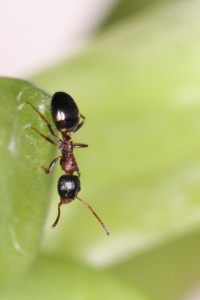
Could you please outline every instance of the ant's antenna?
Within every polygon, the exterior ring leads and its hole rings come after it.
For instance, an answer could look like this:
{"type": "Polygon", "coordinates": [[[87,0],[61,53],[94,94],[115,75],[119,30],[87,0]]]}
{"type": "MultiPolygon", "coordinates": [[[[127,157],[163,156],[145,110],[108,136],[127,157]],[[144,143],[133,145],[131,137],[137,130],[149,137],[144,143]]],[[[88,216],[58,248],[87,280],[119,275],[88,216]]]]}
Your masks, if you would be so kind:
{"type": "Polygon", "coordinates": [[[63,203],[61,200],[58,205],[58,214],[56,219],[54,223],[51,227],[51,228],[55,228],[55,227],[57,224],[60,218],[60,207],[63,203]]]}
{"type": "Polygon", "coordinates": [[[109,232],[107,228],[99,217],[94,211],[90,205],[86,202],[80,198],[79,197],[75,197],[80,201],[84,204],[84,205],[88,207],[88,208],[93,214],[99,222],[103,228],[106,234],[109,235],[109,232]]]}

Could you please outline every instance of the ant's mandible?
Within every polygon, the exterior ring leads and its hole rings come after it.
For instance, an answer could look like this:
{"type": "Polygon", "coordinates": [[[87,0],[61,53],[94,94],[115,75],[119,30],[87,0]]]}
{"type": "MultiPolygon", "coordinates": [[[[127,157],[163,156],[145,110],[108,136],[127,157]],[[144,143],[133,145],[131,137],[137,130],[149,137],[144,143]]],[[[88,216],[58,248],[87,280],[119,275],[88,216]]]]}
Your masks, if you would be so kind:
{"type": "Polygon", "coordinates": [[[71,139],[71,135],[78,131],[82,127],[86,120],[86,119],[83,115],[79,113],[78,107],[72,97],[68,94],[64,92],[56,92],[53,96],[51,100],[51,112],[54,123],[56,127],[61,134],[62,135],[62,139],[57,136],[54,132],[51,125],[45,117],[29,102],[23,102],[30,106],[37,112],[40,117],[46,124],[48,128],[51,135],[55,138],[56,142],[47,136],[40,132],[35,128],[31,126],[29,128],[33,130],[37,133],[43,138],[47,141],[54,145],[61,151],[61,155],[55,158],[51,163],[48,168],[41,166],[47,175],[55,165],[59,159],[61,167],[65,174],[60,177],[58,181],[58,193],[60,196],[60,201],[58,205],[58,214],[56,219],[52,227],[53,229],[57,224],[60,217],[60,206],[63,204],[69,203],[76,198],[80,201],[92,212],[99,222],[103,228],[107,235],[109,235],[109,231],[101,220],[89,204],[77,196],[81,188],[80,185],[80,171],[73,153],[73,148],[84,148],[89,146],[81,143],[74,143],[71,139]],[[78,176],[74,175],[75,171],[78,176]]]}

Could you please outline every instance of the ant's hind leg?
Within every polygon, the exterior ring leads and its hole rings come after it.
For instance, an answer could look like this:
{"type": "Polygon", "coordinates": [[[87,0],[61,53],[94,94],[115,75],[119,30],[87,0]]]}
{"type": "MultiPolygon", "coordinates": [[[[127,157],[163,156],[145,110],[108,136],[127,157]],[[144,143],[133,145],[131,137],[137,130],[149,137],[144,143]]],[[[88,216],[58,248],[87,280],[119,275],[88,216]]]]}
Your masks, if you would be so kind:
{"type": "Polygon", "coordinates": [[[43,166],[40,167],[43,169],[46,174],[50,173],[53,168],[58,160],[59,159],[61,159],[61,156],[60,156],[56,158],[51,162],[51,163],[48,168],[47,168],[43,166]]]}
{"type": "Polygon", "coordinates": [[[78,131],[84,124],[86,122],[86,118],[81,114],[80,113],[80,117],[83,119],[79,125],[78,123],[78,126],[73,130],[75,131],[70,132],[71,135],[78,131]]]}
{"type": "Polygon", "coordinates": [[[57,139],[59,140],[59,138],[54,132],[51,125],[48,121],[44,116],[44,115],[37,110],[30,102],[26,101],[25,100],[24,104],[27,104],[31,106],[38,114],[43,121],[47,124],[49,131],[51,134],[52,135],[57,139]]]}

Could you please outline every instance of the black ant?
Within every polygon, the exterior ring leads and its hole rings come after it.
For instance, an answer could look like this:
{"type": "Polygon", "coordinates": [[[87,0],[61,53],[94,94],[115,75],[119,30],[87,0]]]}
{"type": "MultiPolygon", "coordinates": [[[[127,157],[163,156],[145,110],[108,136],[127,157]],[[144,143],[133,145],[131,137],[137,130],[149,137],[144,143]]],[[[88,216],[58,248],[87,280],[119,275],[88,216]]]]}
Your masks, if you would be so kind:
{"type": "Polygon", "coordinates": [[[52,227],[53,229],[57,224],[60,217],[60,206],[63,204],[69,203],[76,198],[84,204],[92,212],[99,222],[103,228],[107,235],[109,235],[109,231],[101,220],[88,203],[81,199],[77,196],[80,190],[80,171],[76,162],[73,152],[73,148],[84,148],[89,146],[81,143],[73,143],[71,139],[71,135],[78,131],[82,127],[86,120],[86,118],[81,114],[80,114],[77,106],[73,98],[68,94],[64,92],[56,92],[53,96],[51,100],[51,111],[53,120],[56,127],[62,136],[61,140],[54,132],[51,125],[45,117],[29,102],[24,103],[29,105],[37,112],[40,117],[47,125],[50,133],[57,141],[57,143],[31,126],[29,128],[35,131],[43,138],[54,145],[60,150],[62,155],[59,156],[52,161],[48,168],[41,166],[47,175],[55,165],[60,158],[60,163],[62,170],[67,174],[61,176],[58,181],[58,192],[60,196],[60,201],[58,205],[58,214],[56,219],[52,227]],[[72,175],[77,172],[78,176],[72,175]],[[80,123],[80,118],[83,120],[80,123]]]}

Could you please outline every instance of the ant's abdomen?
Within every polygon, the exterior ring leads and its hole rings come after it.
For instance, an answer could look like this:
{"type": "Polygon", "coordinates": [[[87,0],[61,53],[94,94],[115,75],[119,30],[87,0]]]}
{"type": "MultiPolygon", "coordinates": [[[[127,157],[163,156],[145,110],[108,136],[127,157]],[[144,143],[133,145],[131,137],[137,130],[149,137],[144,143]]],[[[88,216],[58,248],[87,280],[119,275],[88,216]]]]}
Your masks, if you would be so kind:
{"type": "Polygon", "coordinates": [[[78,126],[80,117],[78,108],[73,98],[68,94],[64,92],[56,92],[53,96],[51,102],[51,109],[53,120],[57,128],[60,132],[70,132],[72,131],[78,126]]]}

